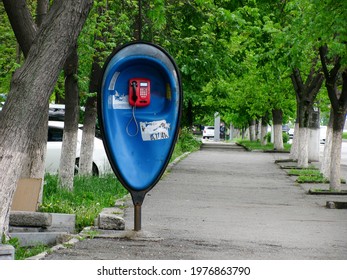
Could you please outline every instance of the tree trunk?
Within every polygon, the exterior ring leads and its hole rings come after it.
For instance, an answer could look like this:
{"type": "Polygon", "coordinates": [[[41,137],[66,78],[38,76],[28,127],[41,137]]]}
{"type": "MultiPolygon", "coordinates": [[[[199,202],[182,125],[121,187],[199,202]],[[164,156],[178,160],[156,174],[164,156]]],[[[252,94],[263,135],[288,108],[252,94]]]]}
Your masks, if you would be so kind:
{"type": "Polygon", "coordinates": [[[310,103],[309,101],[305,101],[301,98],[299,105],[299,138],[299,142],[298,146],[299,150],[298,157],[298,166],[302,168],[307,168],[308,166],[308,144],[309,132],[308,125],[310,116],[309,115],[310,109],[309,107],[310,103]]]}
{"type": "Polygon", "coordinates": [[[246,130],[247,129],[243,128],[241,130],[241,138],[244,139],[245,139],[246,135],[245,136],[246,132],[246,130]]]}
{"type": "Polygon", "coordinates": [[[342,136],[343,128],[344,126],[346,113],[334,114],[333,126],[332,135],[332,142],[331,157],[330,180],[330,189],[334,191],[340,191],[341,189],[341,170],[340,166],[341,160],[342,136]]]}
{"type": "Polygon", "coordinates": [[[311,70],[304,84],[299,70],[298,68],[294,69],[291,77],[295,92],[296,92],[297,105],[298,113],[297,113],[299,121],[299,141],[298,166],[301,167],[308,167],[308,152],[309,124],[312,118],[312,116],[314,101],[321,87],[324,78],[320,70],[316,70],[317,59],[313,59],[311,69],[311,70]]]}
{"type": "Polygon", "coordinates": [[[3,0],[3,4],[15,35],[18,42],[23,53],[26,58],[28,54],[37,32],[37,28],[35,23],[26,4],[26,0],[15,0],[17,1],[9,0],[3,0]]]}
{"type": "Polygon", "coordinates": [[[340,165],[341,157],[342,135],[344,125],[347,111],[347,69],[344,69],[342,73],[342,91],[339,93],[338,87],[339,73],[341,66],[341,57],[338,56],[333,58],[333,61],[328,61],[328,47],[325,45],[320,47],[319,52],[326,83],[325,83],[333,112],[333,117],[332,146],[331,153],[330,176],[330,189],[339,191],[341,188],[341,174],[340,165]],[[331,63],[333,66],[329,72],[327,65],[331,63]]]}
{"type": "Polygon", "coordinates": [[[256,123],[254,119],[252,119],[249,123],[249,131],[250,141],[255,141],[256,139],[255,125],[256,123]]]}
{"type": "Polygon", "coordinates": [[[290,158],[296,161],[298,160],[299,154],[299,121],[295,122],[294,131],[293,137],[292,144],[290,152],[290,158]]]}
{"type": "Polygon", "coordinates": [[[66,102],[65,107],[65,115],[63,139],[62,146],[58,176],[58,182],[59,186],[73,191],[73,182],[74,176],[76,155],[79,112],[79,96],[77,75],[78,63],[77,46],[75,46],[64,65],[65,83],[65,98],[66,102]]]}
{"type": "Polygon", "coordinates": [[[299,127],[299,149],[298,166],[302,168],[307,168],[308,166],[308,143],[309,129],[306,127],[299,127]]]}
{"type": "MultiPolygon", "coordinates": [[[[43,113],[42,117],[40,120],[40,124],[31,145],[28,150],[29,152],[23,160],[23,167],[21,173],[21,178],[43,178],[45,170],[45,161],[47,141],[48,121],[48,114],[49,106],[47,101],[46,108],[47,108],[43,113]]],[[[24,56],[27,57],[31,45],[37,32],[37,28],[30,13],[25,1],[22,0],[18,1],[4,1],[5,8],[9,13],[9,18],[17,40],[19,45],[18,49],[23,49],[24,56]],[[19,17],[23,20],[18,21],[19,17]]],[[[48,10],[49,0],[39,0],[37,4],[36,14],[37,14],[36,22],[37,26],[41,25],[44,16],[48,10]]],[[[39,197],[39,203],[42,202],[43,183],[43,179],[39,197]]]]}
{"type": "MultiPolygon", "coordinates": [[[[42,114],[39,123],[38,127],[28,149],[28,154],[25,156],[23,156],[23,165],[21,171],[20,178],[44,178],[45,172],[45,161],[47,149],[48,122],[49,101],[45,105],[45,109],[42,110],[42,114]]],[[[44,180],[42,180],[42,183],[39,196],[39,203],[43,202],[42,201],[43,189],[44,180]]]]}
{"type": "Polygon", "coordinates": [[[319,108],[318,110],[314,110],[310,113],[308,142],[308,160],[313,162],[314,161],[319,162],[320,152],[320,115],[319,108]]]}
{"type": "Polygon", "coordinates": [[[41,26],[41,25],[43,21],[45,16],[46,16],[49,6],[49,0],[39,0],[37,1],[37,5],[36,14],[37,14],[36,21],[37,26],[41,26]]]}
{"type": "Polygon", "coordinates": [[[257,141],[260,141],[261,135],[261,131],[260,133],[261,127],[261,120],[259,121],[260,120],[256,120],[255,131],[255,137],[257,141]]]}
{"type": "Polygon", "coordinates": [[[320,170],[324,177],[330,180],[331,160],[332,140],[333,136],[332,135],[332,131],[334,114],[332,109],[331,107],[329,121],[327,128],[324,149],[323,157],[321,162],[321,166],[320,170]]]}
{"type": "MultiPolygon", "coordinates": [[[[23,160],[39,127],[42,114],[46,109],[46,105],[53,90],[59,74],[72,46],[76,43],[77,37],[82,27],[92,5],[92,0],[84,0],[66,1],[55,1],[52,6],[43,25],[40,29],[31,47],[26,60],[22,67],[18,69],[13,76],[11,84],[11,88],[0,116],[0,236],[7,234],[9,213],[17,181],[19,179],[21,170],[23,166],[23,160]]],[[[16,20],[21,21],[21,17],[16,20]]]]}
{"type": "Polygon", "coordinates": [[[80,159],[79,164],[79,175],[92,175],[93,157],[94,144],[95,130],[95,126],[97,115],[97,110],[96,106],[97,100],[95,96],[93,97],[88,97],[86,104],[84,120],[83,133],[81,147],[80,159]]]}
{"type": "Polygon", "coordinates": [[[341,159],[342,139],[342,135],[346,117],[347,111],[347,68],[342,74],[343,83],[340,98],[338,98],[338,107],[332,106],[334,111],[333,119],[332,142],[331,156],[330,181],[330,189],[336,191],[341,191],[341,172],[340,165],[341,159]]]}
{"type": "MultiPolygon", "coordinates": [[[[101,53],[105,50],[99,47],[95,49],[90,77],[89,90],[90,96],[87,98],[85,110],[81,148],[79,164],[79,175],[89,175],[93,173],[93,160],[94,140],[96,127],[97,111],[97,101],[96,94],[98,90],[99,83],[102,73],[100,57],[99,53],[101,53]]],[[[105,7],[100,5],[97,10],[98,14],[97,23],[100,23],[104,13],[108,9],[107,4],[105,7]]],[[[94,41],[96,42],[101,41],[105,42],[102,31],[101,34],[94,34],[94,41]]],[[[106,26],[102,30],[106,32],[106,26]]]]}
{"type": "Polygon", "coordinates": [[[274,139],[274,149],[279,151],[284,149],[282,132],[283,114],[282,110],[280,109],[273,109],[272,111],[273,117],[273,121],[274,139]]]}
{"type": "Polygon", "coordinates": [[[261,122],[261,130],[260,135],[261,145],[266,145],[267,143],[267,137],[268,125],[268,121],[266,117],[262,117],[261,122]]]}

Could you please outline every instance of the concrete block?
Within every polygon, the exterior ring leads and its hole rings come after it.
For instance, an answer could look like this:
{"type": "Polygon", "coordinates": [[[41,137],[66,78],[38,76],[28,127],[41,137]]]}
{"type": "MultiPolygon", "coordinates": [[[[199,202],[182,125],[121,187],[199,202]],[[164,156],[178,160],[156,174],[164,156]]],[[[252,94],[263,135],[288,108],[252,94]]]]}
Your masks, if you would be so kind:
{"type": "Polygon", "coordinates": [[[26,247],[27,246],[46,245],[55,245],[61,242],[62,239],[63,241],[68,234],[69,233],[63,232],[12,232],[14,233],[10,233],[11,238],[17,238],[20,242],[20,246],[26,247]]]}
{"type": "Polygon", "coordinates": [[[51,226],[47,227],[46,231],[51,232],[55,232],[53,231],[60,232],[64,232],[75,233],[75,225],[76,215],[74,214],[51,213],[52,219],[52,221],[51,226]]]}
{"type": "Polygon", "coordinates": [[[9,230],[10,233],[15,232],[42,232],[44,229],[41,227],[23,227],[15,226],[11,226],[10,225],[9,230]]]}
{"type": "Polygon", "coordinates": [[[100,213],[98,219],[98,226],[100,229],[115,230],[124,230],[125,228],[125,222],[123,218],[118,216],[114,214],[100,213]]]}
{"type": "Polygon", "coordinates": [[[124,214],[124,210],[117,207],[112,207],[108,208],[104,208],[101,213],[104,214],[111,214],[119,216],[123,216],[124,214]]]}
{"type": "Polygon", "coordinates": [[[335,201],[327,201],[326,203],[326,207],[330,209],[347,209],[347,202],[335,201]]]}
{"type": "Polygon", "coordinates": [[[11,226],[16,226],[41,227],[46,227],[51,226],[52,222],[52,215],[49,213],[34,212],[20,211],[14,211],[10,212],[10,217],[9,221],[11,226]]]}
{"type": "Polygon", "coordinates": [[[15,250],[13,246],[5,244],[0,244],[0,261],[3,260],[14,260],[15,258],[15,250]]]}

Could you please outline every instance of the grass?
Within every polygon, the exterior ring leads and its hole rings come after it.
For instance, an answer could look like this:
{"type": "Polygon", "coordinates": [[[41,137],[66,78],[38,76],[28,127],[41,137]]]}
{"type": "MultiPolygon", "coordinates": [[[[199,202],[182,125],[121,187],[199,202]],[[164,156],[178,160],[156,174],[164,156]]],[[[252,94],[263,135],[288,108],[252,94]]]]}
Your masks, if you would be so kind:
{"type": "MultiPolygon", "coordinates": [[[[262,145],[259,141],[241,140],[237,140],[236,143],[245,147],[246,149],[251,150],[271,151],[275,150],[274,149],[274,144],[272,143],[267,143],[266,145],[262,145]]],[[[284,143],[284,151],[290,151],[291,145],[286,143],[285,145],[284,143]]]]}
{"type": "Polygon", "coordinates": [[[18,238],[12,238],[7,242],[5,243],[12,245],[15,249],[15,260],[23,260],[36,255],[47,250],[49,250],[49,246],[43,245],[38,245],[31,247],[21,247],[18,238]]]}
{"type": "Polygon", "coordinates": [[[321,176],[321,174],[319,170],[315,168],[316,169],[310,168],[306,168],[308,169],[292,169],[288,171],[288,175],[297,176],[321,176]]]}
{"type": "MultiPolygon", "coordinates": [[[[76,231],[79,232],[85,227],[93,225],[96,218],[103,208],[114,206],[116,200],[125,196],[128,192],[120,183],[113,174],[100,177],[86,176],[76,176],[74,179],[74,188],[72,192],[58,187],[58,179],[56,175],[46,174],[43,192],[43,201],[39,208],[40,212],[76,214],[76,231]]],[[[192,134],[186,129],[182,129],[180,134],[170,161],[172,161],[184,153],[190,151],[194,151],[200,149],[201,141],[196,140],[192,134]]],[[[41,252],[45,251],[50,248],[44,245],[40,245],[32,247],[21,247],[17,238],[13,238],[7,242],[15,247],[15,258],[19,260],[27,258],[36,255],[41,252]]]]}
{"type": "Polygon", "coordinates": [[[84,176],[76,176],[74,179],[74,188],[72,192],[59,187],[57,183],[58,179],[56,175],[52,175],[46,174],[43,196],[43,201],[39,208],[39,212],[76,214],[76,231],[81,231],[84,227],[94,225],[94,220],[103,208],[114,206],[115,201],[127,194],[127,190],[122,186],[113,174],[110,174],[102,177],[84,176]]]}
{"type": "Polygon", "coordinates": [[[319,175],[302,175],[297,178],[296,182],[301,183],[328,183],[328,180],[321,174],[319,175]]]}
{"type": "Polygon", "coordinates": [[[345,139],[347,139],[347,132],[343,132],[342,138],[345,139]]]}
{"type": "Polygon", "coordinates": [[[296,182],[301,183],[328,183],[328,180],[324,177],[320,171],[320,170],[315,167],[312,166],[307,168],[301,169],[291,169],[288,171],[288,175],[293,176],[298,176],[298,179],[297,177],[296,182]]]}
{"type": "MultiPolygon", "coordinates": [[[[323,184],[329,183],[329,180],[323,176],[323,174],[315,167],[308,167],[310,168],[300,169],[292,169],[288,171],[288,175],[294,176],[298,176],[298,177],[295,182],[302,183],[325,183],[323,184]]],[[[345,184],[347,180],[341,179],[341,183],[345,184]]]]}

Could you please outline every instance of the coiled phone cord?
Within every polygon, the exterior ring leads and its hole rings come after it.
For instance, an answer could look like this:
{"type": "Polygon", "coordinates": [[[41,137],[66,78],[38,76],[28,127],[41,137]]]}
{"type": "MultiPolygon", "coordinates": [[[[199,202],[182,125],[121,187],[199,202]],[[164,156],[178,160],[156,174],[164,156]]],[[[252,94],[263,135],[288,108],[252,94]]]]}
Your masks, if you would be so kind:
{"type": "Polygon", "coordinates": [[[136,121],[135,110],[136,106],[133,106],[132,111],[132,116],[128,123],[126,127],[126,131],[128,135],[128,136],[133,137],[137,135],[139,131],[139,126],[137,120],[136,121]],[[136,127],[136,131],[135,134],[131,134],[129,131],[129,127],[131,122],[132,122],[133,119],[136,127]]]}
{"type": "MultiPolygon", "coordinates": [[[[133,99],[134,103],[134,105],[132,109],[132,116],[128,123],[126,127],[126,131],[128,135],[128,136],[133,137],[137,135],[139,131],[139,128],[138,123],[136,119],[135,114],[136,103],[138,96],[137,98],[136,92],[137,82],[135,81],[134,80],[131,84],[132,90],[133,88],[133,93],[131,98],[133,99]],[[132,120],[134,120],[136,128],[136,130],[135,134],[131,134],[129,131],[129,127],[132,120]]],[[[130,99],[130,96],[129,97],[130,99]]]]}

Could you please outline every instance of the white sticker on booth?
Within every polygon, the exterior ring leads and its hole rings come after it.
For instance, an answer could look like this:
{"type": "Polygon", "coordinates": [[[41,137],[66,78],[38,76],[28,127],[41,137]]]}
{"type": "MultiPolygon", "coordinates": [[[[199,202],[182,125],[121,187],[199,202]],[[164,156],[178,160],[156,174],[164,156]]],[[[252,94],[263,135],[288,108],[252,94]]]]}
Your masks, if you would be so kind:
{"type": "Polygon", "coordinates": [[[140,122],[140,126],[142,139],[144,141],[150,141],[161,140],[169,138],[169,134],[170,124],[165,121],[167,120],[158,120],[160,121],[144,122],[140,122]]]}

